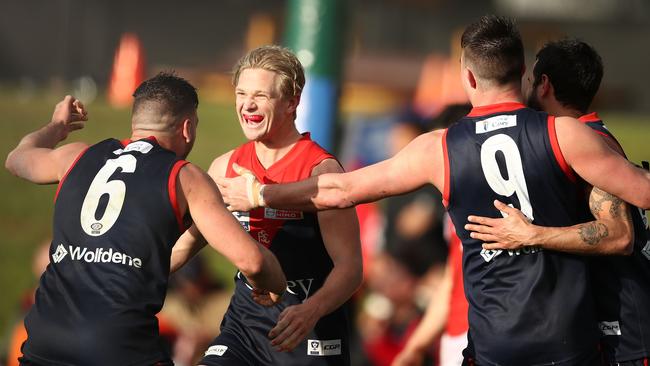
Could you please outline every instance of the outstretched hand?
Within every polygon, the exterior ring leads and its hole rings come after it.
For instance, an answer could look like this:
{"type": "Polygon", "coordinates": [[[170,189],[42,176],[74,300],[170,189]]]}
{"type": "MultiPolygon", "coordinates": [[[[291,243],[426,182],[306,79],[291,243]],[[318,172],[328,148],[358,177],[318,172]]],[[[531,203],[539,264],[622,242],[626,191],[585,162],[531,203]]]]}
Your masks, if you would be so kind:
{"type": "Polygon", "coordinates": [[[282,294],[277,294],[256,288],[252,289],[252,297],[254,301],[263,306],[270,307],[275,305],[279,303],[282,299],[282,294]]]}
{"type": "Polygon", "coordinates": [[[84,128],[84,121],[88,121],[88,114],[82,102],[72,96],[68,95],[56,105],[52,116],[51,123],[55,124],[59,124],[63,126],[64,134],[63,139],[65,139],[70,132],[84,128]]]}
{"type": "Polygon", "coordinates": [[[535,235],[534,226],[529,218],[524,215],[521,211],[495,199],[494,205],[498,210],[505,214],[503,218],[492,218],[472,215],[467,217],[470,224],[466,224],[464,228],[469,231],[472,238],[480,240],[484,242],[483,249],[489,250],[504,249],[519,249],[527,245],[533,245],[535,235]]]}
{"type": "Polygon", "coordinates": [[[261,190],[262,184],[258,181],[253,172],[238,165],[239,164],[233,163],[232,168],[238,176],[232,178],[216,177],[215,180],[223,197],[224,201],[227,205],[228,210],[233,211],[248,211],[264,205],[261,201],[261,190]]]}
{"type": "Polygon", "coordinates": [[[297,305],[293,305],[285,308],[279,316],[275,327],[271,329],[268,335],[271,341],[271,345],[281,352],[289,352],[295,348],[300,342],[306,338],[319,319],[316,308],[308,303],[302,303],[297,305]]]}

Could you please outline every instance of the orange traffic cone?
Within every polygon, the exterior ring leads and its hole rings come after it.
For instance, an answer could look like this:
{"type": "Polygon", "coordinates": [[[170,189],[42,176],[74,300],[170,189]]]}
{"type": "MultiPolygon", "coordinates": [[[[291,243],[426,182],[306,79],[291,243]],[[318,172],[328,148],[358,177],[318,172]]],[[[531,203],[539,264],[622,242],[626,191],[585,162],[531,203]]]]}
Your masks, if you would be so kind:
{"type": "Polygon", "coordinates": [[[131,105],[133,91],[144,81],[145,67],[144,52],[139,38],[134,33],[124,33],[121,38],[115,54],[108,92],[108,99],[110,104],[115,107],[126,107],[131,105]]]}

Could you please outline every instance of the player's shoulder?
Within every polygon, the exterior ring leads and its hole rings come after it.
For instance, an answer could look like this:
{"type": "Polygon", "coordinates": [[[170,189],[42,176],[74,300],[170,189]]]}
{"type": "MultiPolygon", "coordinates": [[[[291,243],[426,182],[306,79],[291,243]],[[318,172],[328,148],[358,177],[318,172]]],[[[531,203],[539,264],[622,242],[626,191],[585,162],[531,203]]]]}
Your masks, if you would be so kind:
{"type": "Polygon", "coordinates": [[[438,129],[428,132],[422,134],[418,136],[409,144],[412,149],[419,150],[424,152],[432,150],[432,149],[437,150],[442,143],[448,130],[449,129],[438,129]]]}
{"type": "Polygon", "coordinates": [[[293,153],[300,155],[302,159],[307,160],[313,160],[317,161],[329,158],[334,158],[333,154],[313,140],[311,140],[310,136],[307,136],[302,139],[298,141],[298,146],[293,149],[293,153]]]}
{"type": "Polygon", "coordinates": [[[73,142],[66,144],[59,147],[56,150],[66,154],[78,155],[79,154],[90,147],[91,145],[85,142],[73,142]]]}
{"type": "Polygon", "coordinates": [[[194,164],[190,162],[186,162],[180,169],[178,173],[177,180],[182,192],[187,192],[207,186],[206,184],[211,186],[215,184],[213,180],[203,169],[194,164]]]}
{"type": "Polygon", "coordinates": [[[577,119],[569,116],[551,116],[554,120],[554,125],[558,138],[562,138],[573,137],[576,132],[582,132],[587,131],[591,132],[591,128],[587,126],[583,123],[577,119]]]}
{"type": "Polygon", "coordinates": [[[88,149],[90,145],[84,142],[73,142],[61,146],[54,150],[51,156],[55,159],[51,160],[57,165],[58,175],[58,180],[62,179],[67,172],[72,169],[75,164],[88,149]]]}
{"type": "Polygon", "coordinates": [[[225,177],[229,162],[235,151],[235,148],[215,158],[211,164],[208,170],[208,174],[211,176],[225,177]]]}
{"type": "Polygon", "coordinates": [[[338,161],[332,157],[326,158],[316,165],[312,170],[311,175],[314,176],[327,173],[341,173],[345,171],[338,161]]]}

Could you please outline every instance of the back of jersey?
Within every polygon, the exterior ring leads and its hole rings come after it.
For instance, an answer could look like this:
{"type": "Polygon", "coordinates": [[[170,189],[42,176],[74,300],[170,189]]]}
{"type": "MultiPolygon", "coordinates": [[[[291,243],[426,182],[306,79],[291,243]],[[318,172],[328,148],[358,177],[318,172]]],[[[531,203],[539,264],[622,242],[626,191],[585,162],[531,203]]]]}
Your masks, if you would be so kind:
{"type": "Polygon", "coordinates": [[[470,331],[474,344],[477,363],[483,365],[577,365],[596,355],[598,339],[586,260],[577,256],[530,247],[521,250],[487,251],[482,249],[482,242],[471,238],[464,228],[469,214],[492,217],[502,217],[492,203],[496,199],[518,208],[538,226],[568,226],[578,223],[584,212],[584,201],[571,170],[563,159],[557,143],[554,117],[529,109],[518,103],[506,103],[473,109],[469,115],[450,127],[445,136],[447,163],[444,199],[463,245],[464,288],[470,304],[469,315],[470,331]]]}
{"type": "MultiPolygon", "coordinates": [[[[650,238],[648,234],[648,224],[645,211],[631,205],[630,210],[634,231],[633,253],[628,256],[598,256],[591,258],[591,267],[595,293],[598,322],[602,337],[602,349],[606,360],[612,363],[642,358],[650,356],[650,314],[647,310],[650,306],[650,292],[646,289],[650,288],[650,238]]],[[[623,150],[616,138],[605,126],[596,113],[591,113],[578,119],[598,133],[615,142],[623,150]]]]}
{"type": "Polygon", "coordinates": [[[51,263],[42,277],[36,296],[36,302],[26,319],[28,339],[23,351],[28,358],[39,364],[132,365],[149,364],[170,359],[158,336],[158,324],[155,315],[161,308],[166,291],[171,249],[181,232],[182,225],[175,202],[175,181],[177,172],[184,162],[172,152],[161,148],[153,138],[131,142],[126,146],[113,138],[90,147],[75,163],[59,186],[55,203],[51,263]]]}

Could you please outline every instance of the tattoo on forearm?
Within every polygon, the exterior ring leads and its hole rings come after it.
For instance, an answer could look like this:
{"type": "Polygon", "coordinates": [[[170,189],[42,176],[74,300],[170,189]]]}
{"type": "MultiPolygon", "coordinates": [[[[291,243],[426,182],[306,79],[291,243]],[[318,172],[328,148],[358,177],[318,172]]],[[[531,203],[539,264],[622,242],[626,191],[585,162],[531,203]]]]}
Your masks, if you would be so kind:
{"type": "Polygon", "coordinates": [[[598,222],[590,222],[584,224],[580,226],[579,233],[582,240],[585,243],[592,246],[598,244],[601,240],[609,235],[608,229],[606,225],[598,222]]]}
{"type": "Polygon", "coordinates": [[[608,202],[610,203],[609,212],[612,218],[619,218],[624,210],[624,202],[619,198],[606,192],[594,187],[592,193],[589,198],[589,203],[590,209],[593,215],[598,218],[603,210],[603,204],[608,202]]]}

